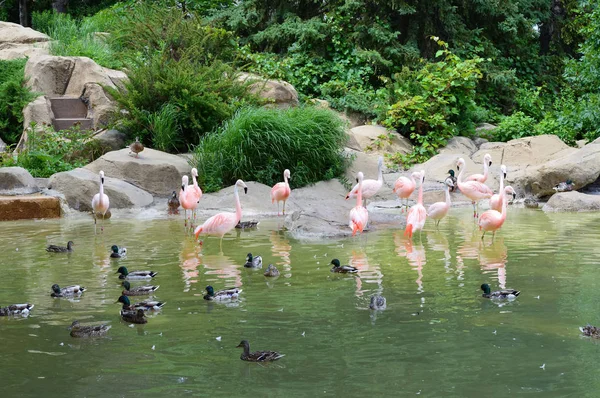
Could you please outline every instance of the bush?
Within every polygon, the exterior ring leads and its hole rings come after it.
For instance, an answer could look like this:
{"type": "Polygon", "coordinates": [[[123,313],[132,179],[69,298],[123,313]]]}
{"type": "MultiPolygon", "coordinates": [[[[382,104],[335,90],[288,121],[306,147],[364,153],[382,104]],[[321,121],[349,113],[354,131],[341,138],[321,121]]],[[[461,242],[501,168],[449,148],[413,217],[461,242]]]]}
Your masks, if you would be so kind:
{"type": "Polygon", "coordinates": [[[0,60],[0,138],[8,144],[15,144],[19,139],[23,130],[23,108],[31,101],[35,98],[35,94],[30,91],[25,85],[24,69],[27,59],[19,59],[10,61],[0,60]]]}
{"type": "Polygon", "coordinates": [[[504,117],[499,124],[497,128],[491,131],[491,140],[505,142],[510,140],[528,136],[536,135],[536,120],[533,118],[524,114],[525,113],[519,111],[514,113],[510,116],[504,117]]]}
{"type": "Polygon", "coordinates": [[[209,192],[234,184],[238,178],[258,181],[268,185],[281,181],[283,170],[289,168],[292,175],[290,183],[294,188],[339,176],[344,172],[346,164],[342,151],[346,138],[343,121],[330,110],[307,106],[285,110],[258,108],[245,108],[241,110],[218,131],[205,136],[196,148],[193,163],[198,169],[200,182],[203,189],[209,192]]]}

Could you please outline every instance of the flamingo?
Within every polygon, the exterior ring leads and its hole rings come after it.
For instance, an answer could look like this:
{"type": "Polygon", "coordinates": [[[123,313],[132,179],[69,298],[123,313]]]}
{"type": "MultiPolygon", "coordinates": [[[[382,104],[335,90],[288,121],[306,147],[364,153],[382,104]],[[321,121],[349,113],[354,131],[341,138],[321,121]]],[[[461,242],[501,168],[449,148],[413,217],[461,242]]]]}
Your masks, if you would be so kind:
{"type": "Polygon", "coordinates": [[[271,199],[273,204],[277,200],[278,210],[278,217],[279,215],[279,202],[283,200],[283,215],[285,215],[285,204],[291,193],[291,190],[288,181],[291,177],[289,169],[285,169],[283,174],[284,182],[280,182],[274,185],[271,190],[271,199]]]}
{"type": "MultiPolygon", "coordinates": [[[[97,214],[101,214],[103,221],[105,215],[108,210],[109,206],[109,198],[104,192],[103,183],[104,185],[104,171],[99,171],[100,178],[100,182],[99,193],[95,194],[91,202],[94,216],[95,230],[95,234],[96,232],[97,214]]],[[[103,231],[103,223],[102,221],[101,231],[103,231]]]]}
{"type": "Polygon", "coordinates": [[[445,197],[445,202],[437,202],[429,206],[427,212],[427,216],[435,220],[436,220],[436,227],[439,226],[440,221],[446,216],[450,208],[451,204],[449,189],[454,187],[454,185],[451,177],[447,177],[444,183],[445,197]]]}
{"type": "MultiPolygon", "coordinates": [[[[197,182],[198,172],[196,168],[192,168],[191,172],[193,183],[192,189],[191,190],[192,194],[191,194],[193,199],[195,199],[197,204],[198,203],[199,202],[202,196],[202,191],[199,186],[197,182]]],[[[192,219],[196,220],[195,219],[196,215],[196,211],[197,205],[192,209],[192,219]]]]}
{"type": "Polygon", "coordinates": [[[490,208],[500,212],[502,208],[503,201],[503,197],[502,193],[504,190],[504,180],[506,177],[507,171],[505,165],[501,165],[500,170],[501,168],[500,179],[499,194],[495,194],[491,197],[490,202],[490,208]]]}
{"type": "MultiPolygon", "coordinates": [[[[362,186],[362,196],[365,200],[365,207],[367,204],[367,200],[374,196],[381,188],[383,185],[383,157],[378,157],[378,180],[371,179],[367,179],[363,181],[362,186]]],[[[359,185],[357,181],[357,183],[347,195],[346,200],[350,198],[356,197],[359,185]]]]}
{"type": "Polygon", "coordinates": [[[415,178],[419,179],[420,185],[418,193],[418,197],[417,204],[413,205],[408,212],[406,220],[406,224],[407,223],[404,235],[412,239],[413,232],[417,230],[422,231],[424,226],[427,214],[424,206],[423,205],[423,189],[424,177],[425,173],[424,170],[420,172],[412,172],[411,178],[415,178]]]}
{"type": "Polygon", "coordinates": [[[243,215],[238,192],[238,188],[244,188],[244,192],[246,195],[248,189],[245,183],[239,178],[234,185],[234,195],[236,206],[236,213],[226,212],[219,213],[209,218],[201,225],[196,228],[194,232],[197,240],[200,234],[213,235],[220,236],[221,242],[220,240],[221,249],[222,251],[222,242],[223,236],[237,225],[243,215]]]}
{"type": "Polygon", "coordinates": [[[393,192],[395,192],[400,199],[406,199],[406,209],[408,209],[408,200],[411,195],[414,191],[416,186],[416,182],[414,176],[415,175],[421,175],[418,173],[412,173],[410,179],[401,175],[395,182],[393,192]]]}
{"type": "Polygon", "coordinates": [[[190,178],[186,175],[182,177],[182,184],[181,189],[179,193],[179,200],[181,205],[184,209],[184,216],[185,220],[184,225],[187,226],[187,211],[189,210],[193,211],[197,206],[198,203],[196,199],[195,194],[192,190],[188,184],[190,178]]]}
{"type": "Polygon", "coordinates": [[[467,177],[465,181],[476,181],[481,183],[485,183],[487,179],[489,170],[489,168],[492,164],[492,159],[490,154],[486,154],[485,153],[483,162],[484,170],[484,174],[474,174],[467,177]]]}
{"type": "Polygon", "coordinates": [[[493,194],[492,190],[484,184],[477,181],[462,181],[462,175],[464,171],[465,162],[463,158],[459,158],[457,165],[457,169],[459,170],[459,174],[457,179],[457,183],[458,187],[464,196],[472,200],[474,211],[474,217],[476,218],[478,215],[478,202],[483,199],[489,199],[493,194]]]}
{"type": "Polygon", "coordinates": [[[364,228],[368,222],[368,212],[366,208],[362,205],[362,200],[363,180],[364,176],[362,172],[358,172],[357,177],[358,182],[356,206],[350,211],[349,218],[349,226],[352,230],[352,236],[356,236],[355,235],[357,231],[362,233],[364,228]]]}
{"type": "Polygon", "coordinates": [[[493,235],[492,242],[496,231],[501,228],[506,218],[507,214],[507,205],[508,201],[507,194],[512,194],[513,198],[515,198],[516,194],[514,190],[511,186],[504,187],[502,206],[502,211],[490,210],[485,211],[481,216],[479,220],[479,228],[484,231],[481,239],[483,240],[486,232],[492,231],[493,235]]]}

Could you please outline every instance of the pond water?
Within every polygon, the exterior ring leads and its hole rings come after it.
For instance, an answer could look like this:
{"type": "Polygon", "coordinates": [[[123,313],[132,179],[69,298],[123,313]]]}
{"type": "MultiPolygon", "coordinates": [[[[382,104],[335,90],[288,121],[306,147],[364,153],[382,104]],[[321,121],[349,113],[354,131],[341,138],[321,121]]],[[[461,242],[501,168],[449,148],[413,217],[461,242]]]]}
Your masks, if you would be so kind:
{"type": "Polygon", "coordinates": [[[454,210],[436,232],[429,221],[421,238],[407,241],[400,230],[374,231],[359,238],[306,243],[292,239],[280,231],[282,220],[263,220],[257,230],[228,235],[223,242],[223,253],[219,253],[218,239],[209,238],[202,248],[184,234],[181,219],[114,219],[107,222],[104,234],[95,237],[90,219],[0,223],[2,283],[0,305],[27,302],[36,304],[28,318],[0,317],[1,397],[32,396],[140,397],[145,396],[372,396],[462,396],[514,394],[543,394],[547,396],[594,396],[600,385],[596,361],[600,356],[600,344],[581,336],[577,326],[598,323],[600,214],[550,214],[528,209],[510,209],[509,218],[492,245],[488,237],[483,245],[467,208],[454,210]],[[119,265],[160,272],[152,283],[161,285],[155,297],[168,304],[145,325],[131,327],[119,319],[119,305],[114,303],[122,290],[115,272],[119,265]],[[113,325],[106,338],[72,339],[67,328],[75,318],[85,323],[107,321],[113,325]],[[251,350],[274,349],[286,355],[279,362],[263,365],[241,361],[238,342],[249,339],[251,350]],[[523,292],[515,301],[501,304],[481,298],[480,284],[485,282],[498,287],[516,288],[523,292]],[[243,288],[240,300],[229,305],[202,300],[207,283],[218,289],[236,286],[243,288]],[[52,283],[85,285],[88,289],[79,300],[53,299],[49,294],[52,283]],[[360,269],[358,276],[331,274],[329,262],[335,257],[360,269]],[[48,243],[65,245],[68,240],[76,242],[74,254],[47,254],[44,249],[48,243]],[[247,252],[262,256],[266,264],[261,271],[242,268],[247,252]],[[387,310],[374,313],[368,309],[370,295],[378,293],[387,297],[387,310]],[[113,243],[128,247],[128,258],[111,261],[108,250],[113,243]],[[275,280],[262,276],[268,262],[276,264],[282,275],[275,280]]]}

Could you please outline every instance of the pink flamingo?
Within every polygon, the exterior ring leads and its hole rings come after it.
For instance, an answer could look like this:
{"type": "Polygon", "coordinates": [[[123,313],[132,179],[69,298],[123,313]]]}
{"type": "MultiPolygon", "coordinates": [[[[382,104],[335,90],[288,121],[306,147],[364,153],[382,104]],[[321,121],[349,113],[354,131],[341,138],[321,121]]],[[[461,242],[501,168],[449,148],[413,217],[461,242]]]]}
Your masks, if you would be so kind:
{"type": "Polygon", "coordinates": [[[500,179],[499,194],[495,194],[491,197],[490,202],[490,208],[500,212],[502,208],[503,200],[504,195],[502,195],[504,188],[504,180],[506,177],[507,171],[505,165],[501,165],[500,170],[501,168],[500,179]]]}
{"type": "Polygon", "coordinates": [[[357,231],[362,233],[364,228],[368,222],[368,212],[366,208],[362,205],[362,188],[363,180],[364,176],[362,172],[358,172],[357,177],[358,183],[356,206],[351,209],[349,216],[349,226],[352,230],[352,236],[356,236],[355,235],[357,231]]]}
{"type": "Polygon", "coordinates": [[[406,227],[404,235],[412,238],[413,233],[417,230],[422,231],[426,220],[427,215],[425,207],[423,205],[423,187],[425,171],[420,172],[413,172],[411,176],[413,178],[418,178],[420,182],[420,187],[419,187],[417,204],[413,205],[408,212],[406,220],[406,227]]]}
{"type": "Polygon", "coordinates": [[[492,190],[484,184],[476,181],[462,181],[462,175],[464,171],[465,167],[465,162],[463,158],[459,158],[457,165],[457,169],[459,170],[459,174],[457,179],[457,183],[458,187],[464,196],[472,200],[474,211],[474,217],[476,218],[478,215],[478,202],[483,199],[489,199],[493,194],[492,190]]]}
{"type": "MultiPolygon", "coordinates": [[[[109,207],[109,198],[104,192],[103,183],[104,185],[104,171],[99,171],[100,179],[100,184],[99,193],[95,194],[93,198],[91,203],[93,211],[94,216],[95,228],[95,234],[96,232],[97,214],[102,214],[102,220],[104,220],[104,217],[109,207]]],[[[103,223],[102,221],[101,231],[103,231],[103,223]]]]}
{"type": "Polygon", "coordinates": [[[511,186],[504,187],[502,206],[502,211],[490,210],[485,211],[481,216],[479,220],[479,228],[484,231],[481,239],[483,240],[486,232],[492,231],[493,235],[492,242],[496,231],[501,228],[506,218],[507,214],[507,205],[508,201],[507,194],[512,194],[513,198],[515,198],[516,194],[514,190],[511,186]]]}
{"type": "Polygon", "coordinates": [[[451,204],[449,189],[455,186],[454,185],[452,180],[449,176],[444,182],[445,198],[445,202],[437,202],[429,206],[427,212],[427,216],[435,220],[436,220],[436,227],[439,226],[440,221],[446,216],[450,208],[451,204]]]}
{"type": "MultiPolygon", "coordinates": [[[[378,162],[378,180],[371,179],[367,179],[363,181],[362,186],[362,196],[365,200],[365,207],[367,203],[367,200],[374,196],[381,188],[383,185],[383,157],[379,157],[378,162]]],[[[358,182],[347,195],[346,200],[357,196],[358,186],[359,186],[358,182]]]]}
{"type": "Polygon", "coordinates": [[[492,164],[492,159],[490,154],[486,154],[485,153],[483,162],[484,170],[484,174],[474,174],[467,177],[465,181],[476,181],[481,183],[485,183],[488,177],[489,168],[492,164]]]}
{"type": "MultiPolygon", "coordinates": [[[[193,183],[192,189],[191,190],[193,199],[196,199],[196,203],[198,203],[200,200],[202,196],[202,191],[199,186],[197,182],[198,172],[196,168],[192,168],[191,172],[193,183]]],[[[192,217],[195,221],[196,213],[196,211],[197,205],[196,205],[192,211],[192,217]]]]}
{"type": "MultiPolygon", "coordinates": [[[[189,179],[187,175],[182,177],[182,184],[181,189],[179,193],[179,200],[181,205],[184,209],[185,224],[183,225],[187,226],[188,217],[187,216],[187,211],[190,210],[193,212],[196,208],[199,202],[196,199],[196,195],[192,189],[193,186],[188,185],[189,179]]],[[[191,227],[191,221],[190,224],[191,227]]]]}
{"type": "Polygon", "coordinates": [[[284,178],[284,182],[280,182],[274,185],[271,190],[271,199],[273,204],[277,200],[278,212],[279,217],[279,202],[283,200],[283,215],[285,215],[285,204],[291,193],[291,190],[287,179],[291,179],[290,173],[289,169],[285,169],[283,174],[284,178]]]}
{"type": "Polygon", "coordinates": [[[406,199],[406,209],[408,209],[408,200],[411,195],[414,191],[416,186],[416,182],[414,176],[415,175],[421,175],[418,173],[412,173],[410,179],[401,175],[395,182],[393,192],[395,192],[400,200],[406,199]]]}
{"type": "Polygon", "coordinates": [[[239,178],[234,185],[234,195],[236,207],[236,213],[226,212],[219,213],[209,218],[201,225],[196,228],[194,232],[197,240],[200,234],[220,236],[220,241],[221,249],[222,251],[222,242],[223,236],[237,225],[242,216],[242,210],[239,197],[238,187],[243,188],[246,195],[248,189],[245,183],[239,178]]]}

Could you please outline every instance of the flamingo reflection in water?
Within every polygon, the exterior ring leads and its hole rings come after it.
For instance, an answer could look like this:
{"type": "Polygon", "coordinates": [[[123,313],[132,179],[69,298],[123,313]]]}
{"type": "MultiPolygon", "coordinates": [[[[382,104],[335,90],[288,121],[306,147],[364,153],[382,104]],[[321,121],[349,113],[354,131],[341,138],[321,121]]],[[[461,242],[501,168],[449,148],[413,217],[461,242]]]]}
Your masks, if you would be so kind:
{"type": "Polygon", "coordinates": [[[182,249],[179,258],[180,267],[182,271],[184,283],[184,292],[188,292],[190,290],[191,284],[199,282],[199,273],[198,268],[202,263],[202,246],[197,245],[195,241],[189,239],[185,239],[182,243],[182,249]]]}
{"type": "Polygon", "coordinates": [[[350,265],[358,269],[358,273],[354,274],[356,286],[356,291],[355,293],[357,297],[362,297],[366,291],[368,294],[371,289],[363,289],[363,281],[368,284],[372,283],[376,283],[377,287],[373,293],[379,295],[383,294],[382,281],[383,275],[378,266],[371,267],[366,254],[363,250],[357,251],[353,250],[349,264],[350,265]]]}
{"type": "MultiPolygon", "coordinates": [[[[238,262],[234,261],[229,257],[222,254],[212,255],[203,254],[203,264],[205,269],[206,269],[204,281],[206,284],[214,286],[215,290],[237,287],[238,288],[242,287],[241,271],[239,270],[244,267],[238,262]],[[225,279],[224,281],[220,279],[225,279]]],[[[203,297],[203,292],[198,292],[193,295],[203,297]]]]}
{"type": "MultiPolygon", "coordinates": [[[[426,254],[425,249],[422,243],[414,244],[412,240],[404,237],[401,231],[396,231],[394,234],[394,240],[396,248],[396,252],[398,256],[407,258],[408,262],[412,269],[417,271],[417,278],[415,281],[418,287],[417,289],[418,295],[424,292],[423,284],[422,280],[423,276],[423,268],[426,263],[426,254]]],[[[424,298],[421,299],[422,303],[424,302],[424,298]]]]}
{"type": "Polygon", "coordinates": [[[291,265],[290,254],[292,247],[288,239],[286,239],[283,231],[273,230],[270,235],[269,238],[271,244],[271,248],[272,256],[281,259],[275,263],[276,267],[282,265],[283,269],[282,275],[286,278],[290,278],[292,276],[291,271],[291,265]]]}
{"type": "MultiPolygon", "coordinates": [[[[506,289],[506,273],[507,251],[507,246],[503,243],[503,238],[499,238],[492,243],[494,244],[486,246],[482,245],[479,254],[479,260],[483,273],[486,274],[497,272],[498,286],[502,289],[506,289]]],[[[486,277],[482,277],[486,280],[486,277]]]]}

